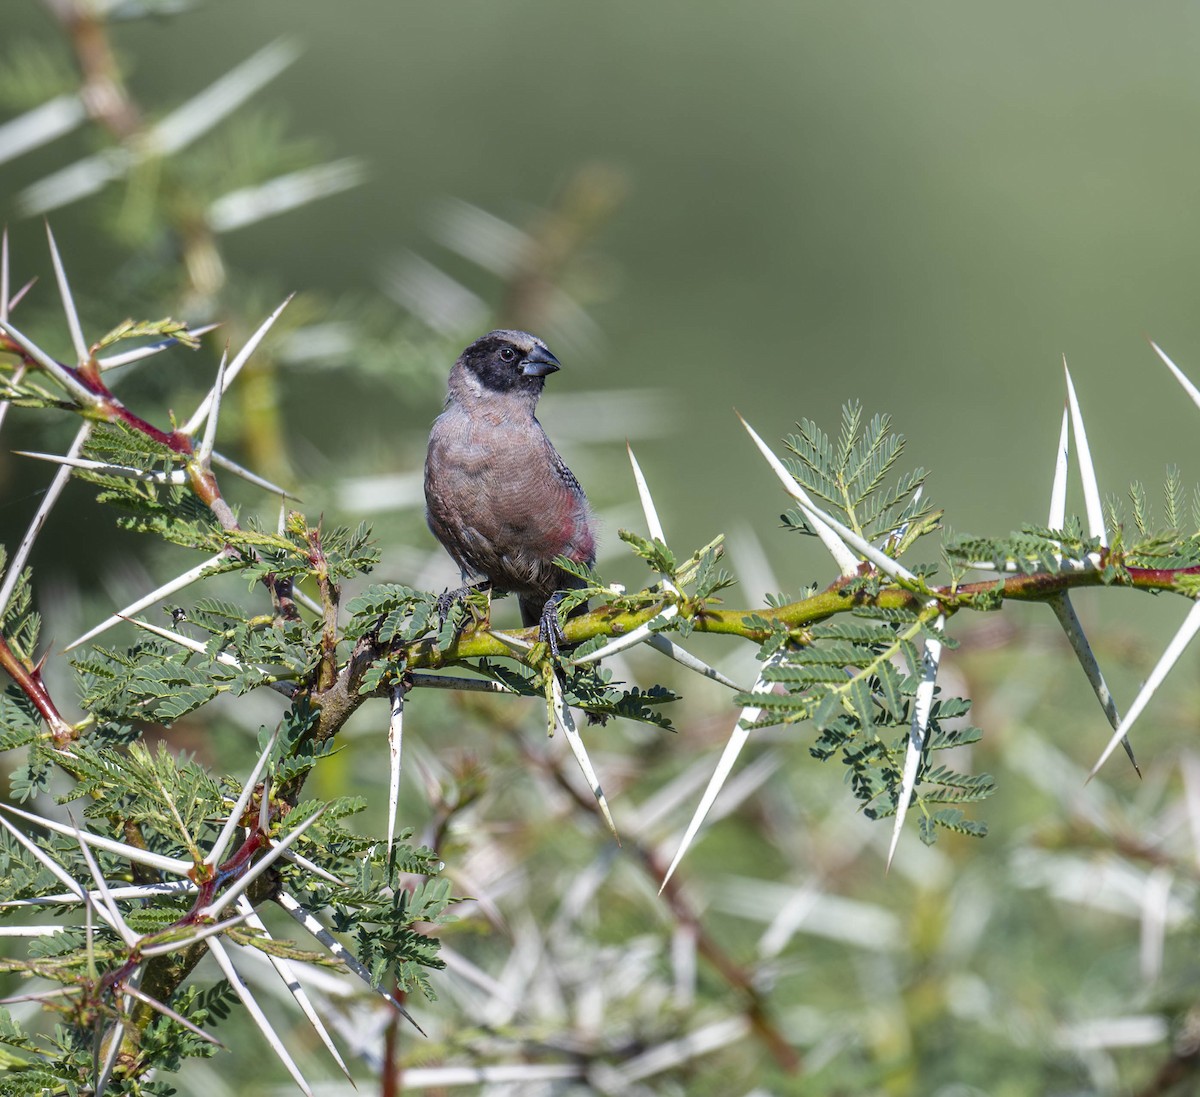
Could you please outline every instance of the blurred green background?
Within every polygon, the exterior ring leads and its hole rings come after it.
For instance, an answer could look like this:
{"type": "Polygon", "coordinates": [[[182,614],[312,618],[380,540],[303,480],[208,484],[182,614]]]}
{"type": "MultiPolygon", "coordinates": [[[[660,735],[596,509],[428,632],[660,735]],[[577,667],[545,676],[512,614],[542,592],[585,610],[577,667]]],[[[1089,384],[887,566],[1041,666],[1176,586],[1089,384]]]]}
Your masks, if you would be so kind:
{"type": "MultiPolygon", "coordinates": [[[[806,415],[834,431],[844,400],[891,412],[954,530],[993,533],[1045,519],[1067,355],[1084,408],[1103,490],[1121,496],[1132,478],[1156,488],[1172,461],[1194,482],[1196,413],[1147,345],[1150,337],[1200,379],[1200,148],[1193,138],[1200,120],[1200,11],[1194,4],[717,3],[395,2],[391,0],[216,0],[164,20],[112,25],[136,97],[163,112],[283,33],[304,52],[254,99],[321,158],[360,157],[368,170],[361,186],[223,237],[226,260],[268,309],[287,291],[380,301],[399,257],[412,252],[450,274],[505,318],[500,282],[446,247],[437,227],[451,199],[527,227],[590,167],[624,196],[599,226],[570,288],[588,313],[551,344],[564,363],[542,417],[602,511],[633,506],[620,414],[598,424],[552,398],[637,389],[656,418],[634,436],[671,539],[682,549],[752,527],[784,590],[831,579],[832,567],[813,547],[773,527],[785,501],[732,415],[735,405],[769,441],[806,415]]],[[[904,952],[897,966],[822,942],[776,970],[795,1027],[818,1051],[809,1083],[771,1077],[772,1093],[908,1093],[925,1080],[945,1095],[1125,1092],[1114,1060],[1054,1044],[1057,1023],[1191,1003],[1192,914],[1176,919],[1165,983],[1138,971],[1136,895],[1119,916],[1052,903],[1059,863],[1031,870],[1028,850],[1085,847],[1130,849],[1132,835],[1184,839],[1175,753],[1195,728],[1195,658],[1187,655],[1141,740],[1160,763],[1144,785],[1112,763],[1113,799],[1046,750],[1063,750],[1085,769],[1107,732],[1076,667],[1052,660],[1062,637],[1014,631],[1050,613],[1012,607],[953,664],[980,701],[972,718],[990,733],[977,762],[1002,774],[999,794],[978,811],[994,828],[985,843],[947,843],[928,856],[909,839],[903,886],[874,859],[853,861],[869,840],[828,821],[853,810],[833,775],[788,743],[788,769],[752,818],[714,830],[691,866],[700,881],[731,870],[804,879],[902,911],[904,952]],[[870,1066],[844,1067],[857,1022],[870,1066]]],[[[292,461],[311,509],[346,518],[331,479],[417,470],[452,352],[399,393],[369,374],[290,372],[279,396],[292,461]]],[[[135,202],[121,185],[51,215],[86,319],[99,331],[121,318],[90,304],[125,283],[139,299],[137,244],[92,231],[97,208],[135,202]]],[[[1183,609],[1114,591],[1079,601],[1082,616],[1122,627],[1097,641],[1119,698],[1127,704],[1183,609]]],[[[39,222],[19,215],[16,194],[96,145],[84,130],[0,167],[0,212],[10,223],[18,274],[49,271],[39,222]]],[[[398,541],[433,550],[417,510],[380,520],[386,579],[410,580],[398,541]]],[[[3,30],[10,46],[57,36],[34,0],[7,0],[3,30]]],[[[703,694],[685,730],[717,751],[733,713],[703,694]]],[[[379,779],[379,743],[350,744],[341,764],[361,782],[379,779]]],[[[30,506],[12,459],[3,457],[8,526],[30,506]]],[[[759,599],[768,581],[741,548],[739,605],[759,599]]],[[[187,359],[171,383],[201,393],[213,371],[187,359]]],[[[753,940],[724,908],[712,917],[735,951],[753,940]]],[[[77,534],[85,503],[56,528],[60,547],[77,534]]],[[[434,717],[433,732],[459,732],[449,717],[434,717]]],[[[679,767],[696,748],[679,740],[679,767]]]]}
{"type": "MultiPolygon", "coordinates": [[[[282,32],[299,42],[304,56],[257,97],[330,155],[364,157],[370,173],[363,186],[229,237],[234,261],[283,289],[370,290],[394,254],[410,248],[443,262],[427,233],[432,210],[450,196],[516,221],[550,200],[582,164],[600,161],[624,172],[629,192],[598,238],[611,291],[592,311],[599,335],[590,351],[559,351],[568,365],[554,391],[652,385],[676,401],[675,429],[645,450],[655,476],[670,481],[667,523],[689,541],[711,534],[706,510],[758,521],[781,503],[730,413],[735,404],[767,438],[779,438],[801,414],[833,425],[846,398],[894,413],[957,529],[999,529],[1043,514],[1062,394],[1060,355],[1068,354],[1088,414],[1104,489],[1120,493],[1133,476],[1157,483],[1168,460],[1187,465],[1193,412],[1146,345],[1150,334],[1187,369],[1200,343],[1195,288],[1200,151],[1190,138],[1200,117],[1200,75],[1194,63],[1200,15],[1194,5],[1064,4],[627,3],[473,2],[450,4],[219,0],[160,23],[117,25],[116,40],[133,67],[132,90],[147,103],[174,104],[282,32]]],[[[61,143],[0,169],[0,196],[68,161],[61,143]]],[[[128,256],[88,252],[69,227],[87,203],[55,214],[54,223],[71,262],[101,269],[128,256]]],[[[398,459],[417,459],[428,415],[387,417],[398,459]]],[[[33,0],[9,0],[5,36],[37,33],[49,20],[33,0]]],[[[378,427],[390,409],[358,403],[342,410],[348,426],[378,427]]],[[[41,255],[37,225],[12,224],[27,256],[41,255]]],[[[625,476],[615,447],[589,478],[625,476]]],[[[316,443],[336,453],[335,431],[326,423],[316,443]]]]}

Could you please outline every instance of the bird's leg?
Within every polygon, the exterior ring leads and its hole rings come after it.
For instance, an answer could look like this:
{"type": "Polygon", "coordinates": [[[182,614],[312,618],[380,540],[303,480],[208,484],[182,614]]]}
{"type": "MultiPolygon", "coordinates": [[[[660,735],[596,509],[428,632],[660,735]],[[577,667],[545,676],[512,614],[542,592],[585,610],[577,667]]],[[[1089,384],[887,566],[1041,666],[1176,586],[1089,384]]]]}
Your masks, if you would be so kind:
{"type": "Polygon", "coordinates": [[[557,661],[560,656],[560,643],[565,642],[566,638],[559,620],[557,609],[566,592],[562,591],[555,591],[547,600],[542,611],[539,624],[539,642],[547,643],[553,657],[557,661]]]}
{"type": "Polygon", "coordinates": [[[490,607],[491,581],[485,579],[478,583],[466,584],[453,590],[448,590],[439,595],[436,602],[440,630],[449,616],[456,603],[464,603],[468,611],[478,623],[479,619],[469,601],[470,595],[477,591],[484,591],[489,595],[488,607],[482,620],[486,622],[490,621],[490,607]]]}

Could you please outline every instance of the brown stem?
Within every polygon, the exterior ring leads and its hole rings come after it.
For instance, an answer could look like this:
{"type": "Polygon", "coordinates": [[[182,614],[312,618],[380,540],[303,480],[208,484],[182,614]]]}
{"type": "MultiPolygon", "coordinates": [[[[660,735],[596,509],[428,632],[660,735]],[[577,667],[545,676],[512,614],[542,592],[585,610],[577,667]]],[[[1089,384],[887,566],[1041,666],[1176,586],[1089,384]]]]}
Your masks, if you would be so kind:
{"type": "Polygon", "coordinates": [[[1169,1094],[1180,1094],[1194,1091],[1192,1086],[1183,1087],[1189,1079],[1194,1079],[1200,1071],[1200,1007],[1193,1006],[1183,1018],[1178,1032],[1175,1036],[1169,1057],[1149,1081],[1134,1092],[1134,1097],[1165,1097],[1169,1094]]]}
{"type": "MultiPolygon", "coordinates": [[[[109,36],[107,22],[96,6],[86,0],[44,0],[63,28],[74,53],[82,79],[80,95],[91,117],[131,153],[136,163],[146,158],[147,128],[141,108],[126,88],[109,36]]],[[[173,226],[184,268],[188,272],[194,297],[194,312],[211,312],[217,295],[226,283],[225,266],[214,234],[205,218],[194,216],[195,198],[189,195],[187,201],[164,202],[165,208],[177,210],[173,226]]],[[[180,189],[168,180],[160,185],[165,189],[180,189]]]]}
{"type": "Polygon", "coordinates": [[[338,631],[337,616],[340,594],[338,585],[331,580],[327,561],[323,551],[320,532],[319,528],[309,531],[310,550],[309,559],[317,579],[323,612],[323,624],[321,640],[322,653],[317,682],[317,690],[323,693],[333,686],[338,677],[337,656],[338,631]]]}
{"type": "Polygon", "coordinates": [[[142,124],[139,110],[128,94],[108,38],[106,23],[96,15],[92,5],[74,0],[46,0],[47,5],[65,30],[75,53],[84,82],[81,97],[91,117],[101,123],[120,141],[126,141],[138,134],[142,124]]]}
{"type": "Polygon", "coordinates": [[[73,740],[76,735],[75,730],[59,713],[41,678],[40,665],[31,668],[17,656],[4,638],[0,636],[0,665],[36,707],[49,727],[57,745],[61,746],[73,740]]]}

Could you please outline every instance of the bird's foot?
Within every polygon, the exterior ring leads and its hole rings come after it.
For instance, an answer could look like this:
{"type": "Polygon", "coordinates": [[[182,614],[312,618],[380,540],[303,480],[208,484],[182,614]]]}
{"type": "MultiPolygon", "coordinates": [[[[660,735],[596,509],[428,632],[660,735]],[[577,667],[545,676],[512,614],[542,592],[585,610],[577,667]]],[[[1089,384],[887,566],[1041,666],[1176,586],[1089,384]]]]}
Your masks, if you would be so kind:
{"type": "Polygon", "coordinates": [[[555,661],[560,659],[560,644],[565,643],[566,638],[558,617],[557,607],[563,597],[563,592],[555,592],[547,600],[542,611],[539,624],[539,642],[546,643],[555,661]]]}
{"type": "Polygon", "coordinates": [[[490,621],[490,583],[468,584],[442,593],[436,600],[436,611],[438,616],[439,632],[444,628],[456,605],[462,605],[476,623],[490,621]],[[486,607],[481,616],[470,600],[470,595],[482,591],[489,595],[486,607]]]}

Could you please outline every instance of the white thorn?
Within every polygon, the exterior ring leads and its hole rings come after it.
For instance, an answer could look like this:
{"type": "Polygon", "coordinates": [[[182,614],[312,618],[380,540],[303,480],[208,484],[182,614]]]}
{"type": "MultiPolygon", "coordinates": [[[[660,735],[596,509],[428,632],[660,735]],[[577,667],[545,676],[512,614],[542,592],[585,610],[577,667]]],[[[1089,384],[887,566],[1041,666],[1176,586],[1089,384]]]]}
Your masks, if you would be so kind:
{"type": "MultiPolygon", "coordinates": [[[[196,885],[190,880],[184,879],[179,881],[147,885],[130,885],[123,887],[109,888],[113,899],[148,899],[197,891],[196,885]]],[[[28,899],[0,902],[0,908],[66,905],[82,901],[82,896],[75,893],[68,894],[59,893],[28,899]]]]}
{"type": "MultiPolygon", "coordinates": [[[[111,917],[105,920],[114,926],[128,948],[134,948],[139,938],[126,923],[115,903],[97,862],[79,828],[75,826],[75,835],[80,847],[81,853],[96,884],[100,902],[107,910],[111,917]]],[[[87,900],[92,901],[89,894],[87,900]]]]}
{"type": "Polygon", "coordinates": [[[261,184],[237,189],[215,199],[207,208],[205,217],[213,233],[224,233],[247,226],[359,185],[367,175],[363,161],[352,158],[344,158],[277,176],[261,184]]]}
{"type": "Polygon", "coordinates": [[[260,801],[257,824],[259,833],[264,835],[269,832],[271,807],[272,774],[268,773],[263,782],[263,792],[260,801]]]}
{"type": "MultiPolygon", "coordinates": [[[[570,661],[570,665],[583,665],[601,660],[618,652],[647,641],[655,634],[650,628],[650,622],[645,622],[629,632],[612,640],[600,648],[570,661]]],[[[677,605],[671,604],[664,607],[657,616],[664,619],[670,619],[677,615],[679,610],[677,605]]]]}
{"type": "Polygon", "coordinates": [[[228,350],[223,351],[218,367],[217,377],[210,395],[211,402],[204,433],[201,443],[195,453],[195,459],[201,467],[207,467],[214,447],[222,397],[225,391],[224,376],[225,378],[228,350]]]}
{"type": "MultiPolygon", "coordinates": [[[[61,467],[49,485],[35,514],[16,552],[9,562],[0,591],[0,615],[6,610],[35,541],[70,477],[70,468],[61,467]]],[[[92,422],[85,421],[79,429],[66,456],[73,459],[81,452],[92,429],[92,422]]]]}
{"type": "Polygon", "coordinates": [[[208,867],[214,867],[222,860],[234,833],[240,825],[240,819],[245,812],[272,751],[277,743],[281,729],[277,727],[259,756],[236,802],[204,862],[208,867]]]}
{"type": "MultiPolygon", "coordinates": [[[[188,650],[208,656],[208,648],[203,643],[164,627],[155,625],[135,617],[123,618],[129,623],[188,650]]],[[[297,688],[292,683],[283,681],[273,681],[265,684],[269,688],[290,698],[294,696],[297,688]]],[[[215,660],[223,665],[238,669],[243,669],[243,664],[228,652],[221,651],[216,654],[215,660]]]]}
{"type": "Polygon", "coordinates": [[[6,224],[0,236],[0,321],[7,322],[9,315],[10,273],[8,228],[6,224]]]}
{"type": "Polygon", "coordinates": [[[1061,530],[1065,523],[1065,513],[1069,456],[1068,425],[1068,407],[1064,404],[1058,446],[1056,451],[1055,466],[1047,525],[1050,530],[1061,530]]]}
{"type": "MultiPolygon", "coordinates": [[[[286,298],[258,328],[245,344],[229,366],[220,382],[223,391],[228,389],[261,341],[293,298],[293,293],[286,298]]],[[[193,436],[208,416],[213,403],[214,392],[211,389],[182,429],[182,433],[193,436]]]]}
{"type": "Polygon", "coordinates": [[[372,990],[390,1004],[423,1035],[427,1035],[400,1002],[384,988],[375,984],[370,973],[354,955],[340,942],[308,911],[286,892],[281,892],[272,897],[276,902],[335,957],[372,990]]]}
{"type": "Polygon", "coordinates": [[[1195,603],[1184,621],[1149,676],[1097,762],[1089,774],[1089,780],[1095,775],[1118,744],[1123,739],[1187,646],[1200,628],[1200,603],[1195,603]]]}
{"type": "Polygon", "coordinates": [[[187,473],[183,470],[164,471],[160,470],[152,471],[63,455],[29,451],[13,450],[13,454],[86,471],[161,484],[183,484],[187,482],[187,473]]]}
{"type": "Polygon", "coordinates": [[[595,797],[602,816],[608,828],[619,845],[620,839],[604,793],[568,707],[565,703],[557,676],[552,674],[551,679],[552,696],[556,723],[561,729],[590,789],[595,797]]]}
{"type": "MultiPolygon", "coordinates": [[[[154,343],[141,346],[120,353],[97,358],[96,362],[102,372],[117,368],[154,355],[181,344],[181,337],[171,336],[154,343]]],[[[220,323],[212,323],[193,329],[189,329],[188,335],[199,337],[219,327],[220,323]]]]}
{"type": "Polygon", "coordinates": [[[105,837],[86,830],[60,823],[25,811],[10,805],[0,805],[2,809],[46,829],[70,838],[75,838],[90,845],[143,865],[180,876],[186,876],[195,867],[190,860],[169,857],[105,837]]]}
{"type": "Polygon", "coordinates": [[[345,888],[350,886],[344,881],[298,853],[292,849],[288,849],[283,856],[284,860],[297,865],[309,872],[322,878],[340,888],[345,888]]]}
{"type": "Polygon", "coordinates": [[[705,663],[697,657],[672,641],[663,633],[652,633],[646,642],[652,647],[688,668],[731,689],[740,690],[738,685],[715,668],[705,663]]]}
{"type": "Polygon", "coordinates": [[[1162,361],[1166,364],[1185,391],[1195,404],[1200,408],[1200,391],[1162,350],[1155,342],[1151,341],[1151,345],[1162,361]]]}
{"type": "Polygon", "coordinates": [[[208,570],[227,558],[224,553],[218,553],[122,609],[68,645],[63,651],[69,651],[92,639],[127,618],[131,617],[157,601],[180,590],[203,577],[208,570]]]}
{"type": "MultiPolygon", "coordinates": [[[[63,885],[76,896],[76,900],[88,904],[90,900],[85,889],[60,865],[30,838],[12,824],[0,814],[0,826],[6,830],[25,848],[63,885]]],[[[96,907],[97,912],[108,922],[109,914],[103,907],[96,907]]]]}
{"type": "Polygon", "coordinates": [[[518,651],[530,651],[535,645],[532,643],[503,632],[495,631],[488,629],[487,635],[507,646],[518,651]]]}
{"type": "Polygon", "coordinates": [[[848,577],[858,574],[859,559],[850,551],[850,545],[890,576],[915,582],[915,577],[896,561],[881,552],[820,509],[803,488],[750,425],[739,415],[741,422],[780,480],[785,489],[798,503],[802,512],[838,565],[843,576],[848,577]]]}
{"type": "MultiPolygon", "coordinates": [[[[92,1089],[94,1097],[103,1097],[120,1051],[125,1029],[125,1022],[122,1016],[107,1032],[108,1048],[102,1066],[97,1063],[98,1067],[96,1080],[92,1089]]],[[[96,1047],[102,1046],[102,1042],[96,1047]]]]}
{"type": "MultiPolygon", "coordinates": [[[[892,531],[884,535],[875,546],[881,549],[889,543],[899,544],[907,534],[911,522],[904,522],[892,531]]],[[[924,484],[920,484],[913,493],[909,505],[915,508],[923,496],[924,484]]]]}
{"type": "Polygon", "coordinates": [[[89,360],[90,356],[83,334],[80,321],[57,245],[48,221],[45,226],[51,254],[52,262],[68,327],[77,358],[77,365],[82,366],[89,360]]]}
{"type": "MultiPolygon", "coordinates": [[[[929,636],[925,641],[920,678],[914,702],[913,712],[893,830],[885,868],[890,870],[908,808],[910,804],[921,759],[924,752],[938,669],[942,652],[942,643],[938,640],[929,636]]],[[[945,617],[940,613],[934,624],[935,631],[944,632],[945,617]]]]}
{"type": "Polygon", "coordinates": [[[1064,356],[1063,363],[1068,399],[1088,520],[1090,537],[1098,538],[1102,546],[1107,546],[1108,540],[1104,525],[1102,504],[1095,470],[1080,408],[1071,376],[1064,356]]]}
{"type": "MultiPolygon", "coordinates": [[[[665,534],[643,472],[627,440],[626,446],[640,500],[651,539],[666,544],[665,534]]],[[[678,589],[668,577],[662,576],[668,589],[678,593],[678,589]]]]}
{"type": "Polygon", "coordinates": [[[104,402],[103,398],[78,380],[74,374],[40,348],[8,321],[0,321],[0,329],[19,345],[24,352],[49,374],[82,406],[88,408],[101,408],[104,402]]]}
{"type": "Polygon", "coordinates": [[[224,1049],[225,1045],[178,1013],[134,986],[129,982],[124,982],[119,988],[121,993],[141,1001],[178,1024],[192,1032],[196,1036],[217,1047],[224,1049]]]}
{"type": "Polygon", "coordinates": [[[229,471],[250,483],[263,489],[273,494],[277,494],[287,499],[298,499],[295,495],[285,489],[245,468],[214,450],[209,454],[212,463],[229,471]]]}
{"type": "MultiPolygon", "coordinates": [[[[1099,701],[1111,727],[1115,729],[1120,726],[1120,714],[1068,595],[1065,591],[1052,597],[1048,601],[1067,637],[1099,701]]],[[[1122,740],[1122,744],[1139,777],[1141,772],[1135,759],[1131,745],[1127,737],[1122,740]]]]}
{"type": "Polygon", "coordinates": [[[222,942],[214,938],[209,944],[209,949],[218,965],[276,1055],[306,1097],[313,1097],[312,1091],[294,1061],[240,974],[234,966],[222,942]]]}
{"type": "MultiPolygon", "coordinates": [[[[353,1086],[353,1081],[346,1065],[298,978],[296,971],[286,958],[266,952],[265,956],[282,980],[328,1051],[353,1086]]],[[[246,924],[259,931],[267,941],[274,940],[249,900],[243,895],[238,901],[238,909],[245,916],[246,924]]]]}
{"type": "Polygon", "coordinates": [[[390,716],[388,732],[389,764],[389,780],[387,854],[390,859],[395,833],[402,760],[403,715],[405,691],[403,685],[394,685],[390,690],[390,716]]]}
{"type": "MultiPolygon", "coordinates": [[[[735,764],[749,736],[749,731],[742,724],[754,724],[760,717],[762,708],[754,706],[744,707],[735,723],[715,770],[687,827],[659,888],[661,894],[696,837],[735,764]]],[[[776,652],[767,659],[752,689],[752,693],[764,692],[770,687],[764,675],[767,669],[779,664],[783,658],[782,652],[776,652]]]]}
{"type": "Polygon", "coordinates": [[[293,586],[292,592],[292,596],[295,601],[319,616],[323,616],[324,610],[322,606],[306,593],[298,586],[293,586]]]}
{"type": "MultiPolygon", "coordinates": [[[[14,369],[12,374],[7,383],[10,391],[20,384],[23,379],[28,367],[26,363],[22,360],[14,369]]],[[[2,425],[11,406],[11,401],[6,398],[0,401],[0,425],[2,425]]]]}
{"type": "Polygon", "coordinates": [[[147,155],[166,158],[188,146],[227,117],[294,62],[300,55],[300,49],[294,42],[282,37],[269,43],[235,66],[158,121],[151,131],[146,142],[147,155]]]}

